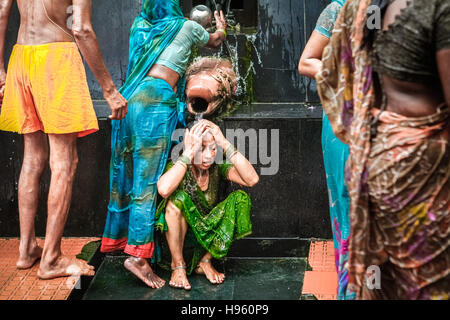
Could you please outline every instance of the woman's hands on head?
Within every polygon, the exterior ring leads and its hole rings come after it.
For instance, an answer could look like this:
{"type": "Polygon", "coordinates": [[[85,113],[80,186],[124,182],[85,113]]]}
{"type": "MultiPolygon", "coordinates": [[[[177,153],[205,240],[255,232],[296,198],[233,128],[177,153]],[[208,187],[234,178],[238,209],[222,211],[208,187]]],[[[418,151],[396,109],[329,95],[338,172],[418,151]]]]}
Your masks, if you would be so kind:
{"type": "Polygon", "coordinates": [[[216,143],[219,146],[224,150],[230,145],[230,142],[226,139],[221,130],[219,126],[212,122],[208,120],[203,119],[193,126],[190,130],[186,129],[184,140],[184,150],[183,155],[187,156],[192,162],[195,156],[198,152],[202,151],[202,146],[203,140],[205,135],[209,133],[213,136],[216,143]]]}
{"type": "Polygon", "coordinates": [[[203,136],[208,132],[207,123],[202,120],[193,126],[190,130],[186,128],[184,139],[184,150],[183,155],[187,156],[192,162],[195,156],[198,152],[202,150],[203,136]]]}
{"type": "Polygon", "coordinates": [[[208,130],[213,136],[217,145],[221,147],[221,148],[225,150],[227,146],[228,148],[229,143],[228,141],[223,134],[220,128],[214,123],[208,120],[201,120],[204,121],[208,130]]]}

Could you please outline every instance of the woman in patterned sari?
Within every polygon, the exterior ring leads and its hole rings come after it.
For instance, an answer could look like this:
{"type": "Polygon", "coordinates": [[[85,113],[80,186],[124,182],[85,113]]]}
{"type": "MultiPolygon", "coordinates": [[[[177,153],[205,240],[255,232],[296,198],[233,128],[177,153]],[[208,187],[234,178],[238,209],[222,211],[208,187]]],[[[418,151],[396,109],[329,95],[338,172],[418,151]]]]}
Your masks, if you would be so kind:
{"type": "MultiPolygon", "coordinates": [[[[353,298],[346,294],[348,280],[348,276],[345,266],[348,259],[348,240],[350,232],[349,209],[350,201],[344,177],[345,165],[349,154],[349,150],[348,146],[340,141],[333,133],[330,123],[324,111],[322,125],[322,144],[324,164],[329,197],[330,216],[335,252],[335,260],[338,278],[337,296],[339,300],[349,300],[353,298]]],[[[345,3],[345,0],[333,0],[324,10],[321,14],[318,20],[315,28],[302,54],[299,64],[299,73],[313,79],[319,71],[322,64],[321,60],[324,48],[328,45],[334,26],[336,20],[342,7],[345,3]]]]}
{"type": "Polygon", "coordinates": [[[250,235],[252,231],[252,225],[250,219],[251,202],[249,197],[244,191],[237,191],[232,193],[223,201],[219,203],[219,186],[220,178],[234,182],[242,186],[251,187],[258,183],[259,178],[251,163],[228,142],[218,126],[207,120],[202,120],[186,131],[184,139],[184,152],[175,163],[169,163],[164,174],[158,182],[158,191],[165,200],[158,206],[157,216],[158,220],[157,225],[161,231],[166,231],[166,237],[172,257],[171,265],[172,275],[170,286],[187,290],[192,289],[186,276],[193,271],[205,275],[212,284],[221,284],[225,279],[225,275],[214,268],[211,262],[212,258],[219,259],[225,257],[233,241],[250,235]],[[195,235],[193,256],[188,267],[183,257],[183,249],[188,225],[195,235]],[[222,147],[229,162],[222,164],[214,163],[216,156],[216,147],[222,147]]]}
{"type": "Polygon", "coordinates": [[[329,45],[324,51],[322,67],[316,78],[323,106],[337,137],[350,146],[350,155],[347,164],[346,177],[351,201],[350,208],[351,232],[349,246],[349,289],[360,299],[448,299],[450,295],[450,150],[449,142],[450,62],[450,2],[437,0],[348,0],[338,19],[329,45]],[[382,17],[381,30],[376,28],[376,19],[382,17]]]}
{"type": "Polygon", "coordinates": [[[131,256],[125,260],[124,266],[151,288],[161,288],[166,282],[155,275],[147,260],[151,258],[156,263],[159,259],[159,249],[154,240],[155,218],[157,191],[156,184],[166,165],[170,148],[172,135],[178,122],[183,122],[184,109],[185,74],[192,51],[192,47],[204,46],[214,48],[219,47],[225,38],[226,23],[222,11],[220,16],[215,12],[217,32],[210,34],[197,22],[186,20],[183,15],[178,0],[143,0],[141,12],[131,27],[128,70],[126,82],[120,91],[129,103],[127,117],[120,121],[112,121],[110,184],[110,198],[107,217],[101,247],[102,252],[122,251],[131,256]]]}

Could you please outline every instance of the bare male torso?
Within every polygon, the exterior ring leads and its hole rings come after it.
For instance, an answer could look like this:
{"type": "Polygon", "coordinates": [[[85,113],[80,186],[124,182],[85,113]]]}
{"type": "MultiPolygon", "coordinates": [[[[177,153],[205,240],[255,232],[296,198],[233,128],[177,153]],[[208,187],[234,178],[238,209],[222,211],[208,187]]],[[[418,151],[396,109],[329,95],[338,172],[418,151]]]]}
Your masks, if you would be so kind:
{"type": "Polygon", "coordinates": [[[72,42],[75,40],[70,36],[72,32],[68,25],[71,20],[72,12],[72,0],[17,0],[17,2],[21,17],[17,43],[23,45],[36,45],[54,42],[72,42]],[[51,19],[64,30],[62,30],[50,21],[51,19]],[[46,12],[44,8],[45,4],[46,12]]]}
{"type": "MultiPolygon", "coordinates": [[[[20,13],[20,25],[17,42],[20,45],[38,45],[55,42],[76,42],[79,49],[84,59],[87,63],[101,86],[104,96],[112,111],[110,119],[117,120],[123,119],[127,113],[127,102],[118,91],[104,63],[94,30],[91,23],[92,7],[92,0],[16,0],[20,13]]],[[[4,57],[5,49],[5,40],[11,7],[14,0],[0,0],[0,57],[4,57]]],[[[2,102],[6,76],[4,60],[0,59],[0,106],[2,102]]]]}

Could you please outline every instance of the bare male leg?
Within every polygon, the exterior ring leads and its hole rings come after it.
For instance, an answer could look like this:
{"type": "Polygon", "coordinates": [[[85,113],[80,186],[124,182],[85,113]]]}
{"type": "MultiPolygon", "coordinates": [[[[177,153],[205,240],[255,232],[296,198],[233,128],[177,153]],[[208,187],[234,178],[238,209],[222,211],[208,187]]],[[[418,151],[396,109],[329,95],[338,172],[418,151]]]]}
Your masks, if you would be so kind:
{"type": "Polygon", "coordinates": [[[35,218],[38,205],[39,181],[47,163],[48,159],[48,147],[47,136],[41,132],[37,132],[24,135],[24,157],[18,185],[19,208],[20,228],[20,237],[19,258],[16,265],[20,269],[26,269],[32,267],[37,260],[41,257],[42,249],[38,246],[35,235],[35,218]]]}
{"type": "Polygon", "coordinates": [[[68,214],[71,201],[73,183],[77,166],[78,160],[76,145],[77,134],[49,135],[50,153],[51,180],[48,199],[48,216],[45,242],[42,254],[38,277],[42,279],[48,279],[76,275],[94,275],[93,267],[88,265],[86,262],[73,258],[63,256],[61,252],[61,241],[68,214]]]}
{"type": "MultiPolygon", "coordinates": [[[[52,178],[48,203],[48,212],[47,235],[43,251],[37,246],[34,228],[34,221],[37,208],[39,180],[48,157],[48,143],[44,134],[39,132],[26,135],[25,140],[25,155],[19,185],[19,206],[21,229],[20,257],[16,264],[18,268],[30,268],[42,254],[41,265],[38,275],[43,278],[51,278],[59,276],[70,275],[76,272],[91,273],[91,268],[77,260],[61,257],[60,244],[63,230],[67,217],[71,196],[73,177],[77,162],[75,140],[75,134],[62,136],[49,135],[50,143],[52,178]],[[62,155],[63,159],[59,160],[57,155],[62,155]]],[[[16,0],[20,14],[20,26],[16,44],[25,45],[40,45],[55,42],[70,42],[75,41],[82,54],[98,81],[103,91],[105,99],[109,105],[112,113],[109,119],[121,120],[127,115],[127,102],[118,91],[103,61],[97,40],[91,23],[92,7],[92,0],[16,0]],[[67,21],[73,17],[72,31],[68,29],[67,21]],[[72,6],[72,11],[68,10],[72,6]]],[[[11,10],[14,0],[0,0],[0,107],[3,102],[3,93],[5,89],[6,73],[4,60],[6,33],[11,10]]]]}

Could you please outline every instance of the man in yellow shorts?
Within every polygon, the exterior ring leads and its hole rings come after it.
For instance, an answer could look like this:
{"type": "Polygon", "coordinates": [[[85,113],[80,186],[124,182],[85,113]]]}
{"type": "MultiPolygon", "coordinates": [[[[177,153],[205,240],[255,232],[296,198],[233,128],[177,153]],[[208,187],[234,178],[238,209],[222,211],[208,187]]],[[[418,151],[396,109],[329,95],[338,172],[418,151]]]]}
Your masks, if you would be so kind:
{"type": "MultiPolygon", "coordinates": [[[[98,125],[86,80],[86,76],[79,49],[102,87],[105,98],[112,110],[110,118],[119,120],[125,117],[127,110],[127,103],[115,86],[104,64],[91,23],[91,0],[17,0],[21,18],[18,39],[11,55],[6,75],[3,59],[0,59],[0,130],[16,132],[24,135],[24,157],[19,181],[20,251],[17,267],[21,269],[31,268],[37,260],[41,259],[38,276],[45,279],[75,275],[93,275],[93,268],[80,260],[62,255],[60,245],[70,205],[73,182],[78,160],[76,145],[77,138],[85,136],[98,130],[98,125]],[[45,242],[42,249],[37,245],[34,224],[38,201],[39,181],[48,160],[50,162],[51,180],[48,201],[48,216],[45,242]],[[73,6],[73,20],[72,31],[67,27],[69,6],[73,6]]],[[[5,39],[8,22],[13,0],[0,0],[0,57],[4,56],[5,39]]]]}

